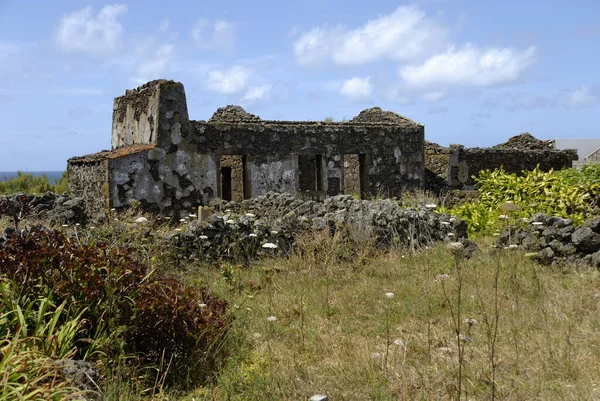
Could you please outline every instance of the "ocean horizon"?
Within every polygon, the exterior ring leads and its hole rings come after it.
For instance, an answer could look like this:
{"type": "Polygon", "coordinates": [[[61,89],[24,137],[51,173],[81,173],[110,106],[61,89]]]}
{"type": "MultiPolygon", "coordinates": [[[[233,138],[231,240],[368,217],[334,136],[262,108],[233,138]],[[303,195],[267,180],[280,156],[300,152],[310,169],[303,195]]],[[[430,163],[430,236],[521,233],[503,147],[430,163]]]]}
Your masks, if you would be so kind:
{"type": "MultiPolygon", "coordinates": [[[[30,174],[36,177],[40,177],[44,175],[49,179],[50,183],[54,183],[61,178],[64,171],[20,171],[21,173],[26,174],[30,174]]],[[[6,181],[17,177],[19,172],[15,171],[0,171],[0,181],[6,181]]]]}

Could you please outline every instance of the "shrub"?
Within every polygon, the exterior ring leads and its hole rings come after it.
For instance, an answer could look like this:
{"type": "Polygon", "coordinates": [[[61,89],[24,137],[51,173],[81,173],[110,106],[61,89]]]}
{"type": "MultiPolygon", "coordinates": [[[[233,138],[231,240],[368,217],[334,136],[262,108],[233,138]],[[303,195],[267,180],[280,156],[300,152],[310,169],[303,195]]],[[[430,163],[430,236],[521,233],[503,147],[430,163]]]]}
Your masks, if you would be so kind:
{"type": "Polygon", "coordinates": [[[31,211],[31,207],[29,198],[25,195],[18,195],[14,197],[8,197],[8,196],[0,198],[0,216],[7,216],[11,218],[15,227],[15,230],[18,230],[18,226],[20,221],[28,215],[31,211]]]}
{"type": "Polygon", "coordinates": [[[477,183],[478,199],[476,203],[467,204],[444,211],[458,216],[466,221],[469,227],[469,234],[488,234],[502,226],[497,217],[504,213],[500,210],[500,205],[507,202],[512,202],[518,206],[518,211],[511,213],[511,217],[518,218],[528,218],[538,212],[573,219],[576,224],[580,224],[591,216],[599,205],[600,197],[600,167],[592,166],[585,166],[583,171],[572,169],[544,172],[537,167],[531,171],[524,171],[521,176],[506,173],[502,168],[491,171],[481,171],[478,177],[474,177],[477,183]]]}
{"type": "Polygon", "coordinates": [[[55,181],[54,183],[44,174],[40,176],[35,176],[30,173],[24,173],[18,170],[17,177],[9,179],[4,178],[2,181],[0,178],[0,194],[13,194],[17,193],[36,194],[40,194],[49,191],[55,192],[60,194],[68,191],[68,183],[67,170],[62,174],[61,178],[55,181]]]}
{"type": "MultiPolygon", "coordinates": [[[[201,380],[211,374],[218,365],[220,353],[210,351],[222,339],[230,325],[226,302],[219,299],[204,288],[185,288],[181,282],[156,271],[139,262],[134,251],[130,249],[100,243],[83,245],[59,232],[36,228],[23,235],[12,235],[0,250],[0,273],[16,283],[20,292],[19,297],[43,297],[49,294],[58,303],[67,302],[72,305],[86,308],[82,316],[87,323],[86,330],[90,333],[105,334],[111,339],[101,348],[110,358],[124,353],[138,355],[131,361],[143,366],[158,365],[163,361],[170,362],[170,375],[187,375],[190,379],[201,380]]],[[[90,348],[84,344],[77,352],[81,358],[90,348]]]]}

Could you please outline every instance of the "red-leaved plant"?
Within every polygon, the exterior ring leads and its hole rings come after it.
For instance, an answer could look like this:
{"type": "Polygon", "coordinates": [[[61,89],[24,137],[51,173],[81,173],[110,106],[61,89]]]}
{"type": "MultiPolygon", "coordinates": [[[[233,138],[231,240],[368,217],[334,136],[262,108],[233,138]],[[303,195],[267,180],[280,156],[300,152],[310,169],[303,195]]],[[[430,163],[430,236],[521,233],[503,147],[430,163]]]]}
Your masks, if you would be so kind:
{"type": "MultiPolygon", "coordinates": [[[[194,382],[213,374],[223,356],[220,344],[230,325],[231,319],[227,312],[227,303],[214,295],[206,288],[186,288],[182,282],[155,271],[149,271],[148,266],[140,263],[132,249],[99,243],[83,245],[59,232],[34,227],[26,233],[13,235],[0,248],[0,273],[17,284],[22,296],[52,296],[59,303],[66,300],[70,303],[87,307],[83,318],[87,321],[87,333],[103,333],[111,339],[103,350],[108,356],[123,353],[136,356],[135,361],[142,366],[158,366],[161,362],[170,364],[169,375],[181,379],[182,375],[194,382]]],[[[82,343],[78,353],[86,353],[86,344],[82,343]]]]}

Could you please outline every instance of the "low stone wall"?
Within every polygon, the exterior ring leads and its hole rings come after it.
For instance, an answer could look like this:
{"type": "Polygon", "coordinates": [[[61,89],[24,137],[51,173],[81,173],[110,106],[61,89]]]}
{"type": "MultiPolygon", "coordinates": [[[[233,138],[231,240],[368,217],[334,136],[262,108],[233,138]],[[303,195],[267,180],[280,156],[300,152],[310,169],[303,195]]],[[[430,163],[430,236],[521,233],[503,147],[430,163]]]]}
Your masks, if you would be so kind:
{"type": "Polygon", "coordinates": [[[543,264],[552,265],[586,265],[600,268],[600,217],[593,218],[579,227],[574,227],[573,220],[557,217],[550,217],[542,213],[538,213],[530,219],[530,224],[527,228],[505,229],[497,241],[497,245],[503,247],[520,247],[529,252],[536,253],[535,259],[543,264]]]}
{"type": "Polygon", "coordinates": [[[462,189],[473,189],[475,185],[473,177],[483,170],[493,170],[502,166],[507,173],[521,174],[523,170],[533,170],[538,164],[542,171],[557,170],[572,167],[573,160],[577,160],[576,151],[568,150],[561,151],[553,150],[532,150],[493,148],[466,148],[459,146],[451,152],[449,163],[449,172],[448,183],[451,188],[462,189]]]}
{"type": "MultiPolygon", "coordinates": [[[[43,221],[53,226],[59,226],[64,224],[71,225],[79,224],[84,225],[89,221],[85,208],[85,204],[82,198],[76,198],[48,192],[40,195],[25,195],[28,199],[30,211],[26,216],[27,221],[31,221],[36,222],[43,221]]],[[[0,200],[3,198],[11,198],[16,204],[18,196],[23,196],[23,194],[13,194],[15,195],[0,196],[0,200]]]]}
{"type": "Polygon", "coordinates": [[[178,232],[167,235],[168,242],[179,250],[180,256],[186,258],[216,258],[225,255],[251,256],[263,252],[287,252],[293,248],[298,233],[327,229],[331,234],[342,233],[355,243],[364,243],[372,239],[377,247],[396,247],[417,248],[441,241],[453,241],[467,236],[465,222],[447,215],[436,213],[424,207],[420,210],[401,207],[400,203],[390,200],[379,200],[375,201],[357,200],[348,195],[340,195],[328,198],[323,202],[303,201],[287,194],[269,193],[263,196],[241,202],[214,202],[213,207],[217,212],[204,222],[190,224],[188,232],[178,232]],[[275,244],[277,248],[262,248],[265,243],[275,244]]]}

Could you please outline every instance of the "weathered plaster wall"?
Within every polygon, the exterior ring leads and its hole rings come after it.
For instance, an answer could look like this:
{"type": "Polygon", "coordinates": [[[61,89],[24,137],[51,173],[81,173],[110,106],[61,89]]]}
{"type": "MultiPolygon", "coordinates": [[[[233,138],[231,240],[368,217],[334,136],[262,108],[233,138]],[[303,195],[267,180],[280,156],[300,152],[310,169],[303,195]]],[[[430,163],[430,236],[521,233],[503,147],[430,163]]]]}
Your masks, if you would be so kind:
{"type": "Polygon", "coordinates": [[[556,170],[565,167],[572,167],[572,162],[577,159],[577,153],[572,151],[506,149],[478,148],[466,148],[459,146],[452,151],[449,162],[449,174],[448,181],[451,188],[470,189],[476,184],[472,177],[482,170],[492,170],[501,166],[509,173],[521,174],[523,170],[532,170],[539,164],[542,171],[556,170]]]}
{"type": "Polygon", "coordinates": [[[111,207],[119,208],[129,205],[134,200],[140,201],[144,209],[178,216],[180,211],[190,210],[199,205],[208,203],[216,193],[217,187],[216,160],[212,156],[198,154],[192,155],[180,150],[173,153],[168,153],[160,148],[153,149],[109,160],[109,174],[111,207]]]}
{"type": "Polygon", "coordinates": [[[189,120],[185,92],[182,84],[165,80],[155,80],[147,83],[133,90],[127,90],[125,95],[115,98],[113,108],[112,143],[112,149],[139,144],[153,144],[167,149],[173,144],[177,145],[189,132],[189,120]]]}

